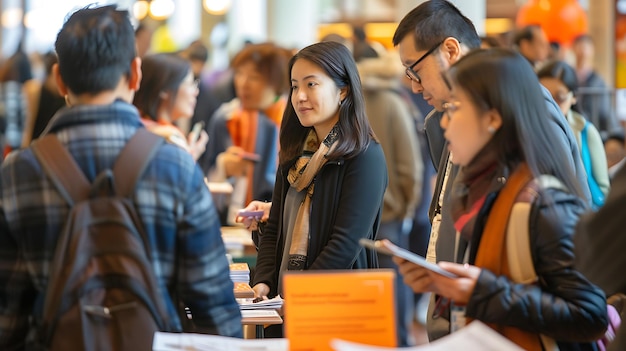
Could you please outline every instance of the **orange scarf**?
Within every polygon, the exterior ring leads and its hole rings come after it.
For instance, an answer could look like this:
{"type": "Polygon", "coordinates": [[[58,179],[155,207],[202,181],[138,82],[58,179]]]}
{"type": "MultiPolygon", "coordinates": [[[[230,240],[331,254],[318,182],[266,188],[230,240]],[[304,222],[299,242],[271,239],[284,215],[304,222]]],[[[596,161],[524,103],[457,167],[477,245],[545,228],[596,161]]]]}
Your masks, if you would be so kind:
{"type": "MultiPolygon", "coordinates": [[[[506,184],[499,193],[490,211],[477,253],[475,265],[489,270],[495,274],[511,277],[509,267],[505,242],[508,222],[514,203],[518,201],[518,196],[521,192],[533,178],[529,169],[524,162],[512,173],[506,184]]],[[[541,339],[539,334],[528,332],[517,328],[493,324],[489,324],[489,326],[525,350],[532,351],[542,351],[541,339]]]]}
{"type": "MultiPolygon", "coordinates": [[[[258,131],[259,111],[255,110],[246,110],[238,107],[230,116],[226,123],[227,128],[234,146],[241,147],[245,152],[255,153],[256,139],[258,131]]],[[[286,99],[282,97],[263,111],[264,115],[279,128],[281,123],[286,104],[286,99]]],[[[250,163],[246,172],[248,183],[246,199],[246,204],[253,200],[253,194],[254,164],[250,163]]]]}

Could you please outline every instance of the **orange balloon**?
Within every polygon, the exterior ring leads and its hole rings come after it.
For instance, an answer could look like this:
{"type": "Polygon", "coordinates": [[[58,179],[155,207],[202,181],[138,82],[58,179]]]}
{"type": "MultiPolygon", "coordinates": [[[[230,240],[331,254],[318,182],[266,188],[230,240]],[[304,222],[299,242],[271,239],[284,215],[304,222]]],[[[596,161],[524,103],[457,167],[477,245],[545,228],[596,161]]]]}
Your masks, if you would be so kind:
{"type": "Polygon", "coordinates": [[[588,32],[588,25],[587,14],[576,0],[532,0],[519,9],[516,19],[516,23],[519,28],[530,24],[540,24],[551,42],[558,42],[561,46],[568,47],[577,36],[588,32]]]}

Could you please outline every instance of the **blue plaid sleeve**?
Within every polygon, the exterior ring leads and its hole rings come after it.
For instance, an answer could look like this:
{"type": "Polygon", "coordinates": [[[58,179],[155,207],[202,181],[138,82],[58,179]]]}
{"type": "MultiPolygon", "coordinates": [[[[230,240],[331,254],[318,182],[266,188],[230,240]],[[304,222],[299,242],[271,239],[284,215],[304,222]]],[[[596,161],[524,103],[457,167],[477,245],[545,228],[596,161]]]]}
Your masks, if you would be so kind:
{"type": "Polygon", "coordinates": [[[238,305],[234,297],[233,284],[230,278],[228,262],[226,256],[226,252],[221,235],[219,219],[210,194],[204,182],[200,169],[196,167],[194,172],[190,190],[184,205],[184,213],[178,231],[180,247],[179,290],[182,300],[190,309],[193,316],[194,324],[202,330],[216,330],[218,334],[227,336],[242,337],[241,316],[238,305]]]}
{"type": "Polygon", "coordinates": [[[0,298],[0,350],[18,349],[22,347],[29,329],[28,318],[31,312],[35,294],[26,266],[23,256],[18,248],[18,244],[11,232],[7,220],[5,210],[13,194],[2,191],[2,186],[7,180],[4,174],[9,171],[3,169],[3,175],[0,181],[0,298]]]}

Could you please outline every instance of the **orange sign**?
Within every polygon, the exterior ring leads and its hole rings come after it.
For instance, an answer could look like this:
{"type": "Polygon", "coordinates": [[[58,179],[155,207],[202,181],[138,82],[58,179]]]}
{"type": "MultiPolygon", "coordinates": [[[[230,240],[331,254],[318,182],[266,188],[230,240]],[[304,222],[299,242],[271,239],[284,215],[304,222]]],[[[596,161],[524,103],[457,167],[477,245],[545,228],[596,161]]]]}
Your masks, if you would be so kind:
{"type": "Polygon", "coordinates": [[[380,269],[374,270],[330,271],[292,272],[286,273],[283,279],[285,336],[289,339],[291,351],[331,351],[330,340],[335,338],[373,345],[395,347],[397,338],[395,320],[394,282],[395,273],[391,270],[380,269]]]}

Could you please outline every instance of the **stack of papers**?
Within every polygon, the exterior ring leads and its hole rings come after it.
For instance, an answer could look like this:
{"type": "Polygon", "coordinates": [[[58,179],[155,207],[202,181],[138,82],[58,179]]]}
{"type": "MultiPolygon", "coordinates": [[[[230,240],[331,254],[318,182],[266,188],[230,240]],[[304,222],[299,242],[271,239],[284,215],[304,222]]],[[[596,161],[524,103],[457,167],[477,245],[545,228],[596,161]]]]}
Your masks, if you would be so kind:
{"type": "Polygon", "coordinates": [[[467,326],[462,328],[458,331],[428,344],[419,346],[402,348],[393,348],[367,345],[344,340],[337,339],[331,340],[331,348],[336,351],[390,351],[394,350],[411,351],[445,351],[452,350],[475,351],[522,351],[524,350],[483,323],[475,320],[467,326]]]}
{"type": "Polygon", "coordinates": [[[283,321],[279,314],[276,310],[272,309],[260,309],[256,310],[241,310],[242,318],[242,324],[246,325],[252,324],[256,325],[263,324],[282,324],[283,321]]]}
{"type": "Polygon", "coordinates": [[[230,265],[230,277],[233,282],[243,282],[249,285],[250,277],[250,271],[249,267],[247,263],[234,263],[230,265]]]}
{"type": "Polygon", "coordinates": [[[252,302],[255,300],[252,298],[240,298],[236,299],[239,304],[241,310],[248,310],[271,309],[278,309],[282,308],[283,304],[283,299],[279,296],[274,297],[274,298],[257,302],[252,302]]]}

